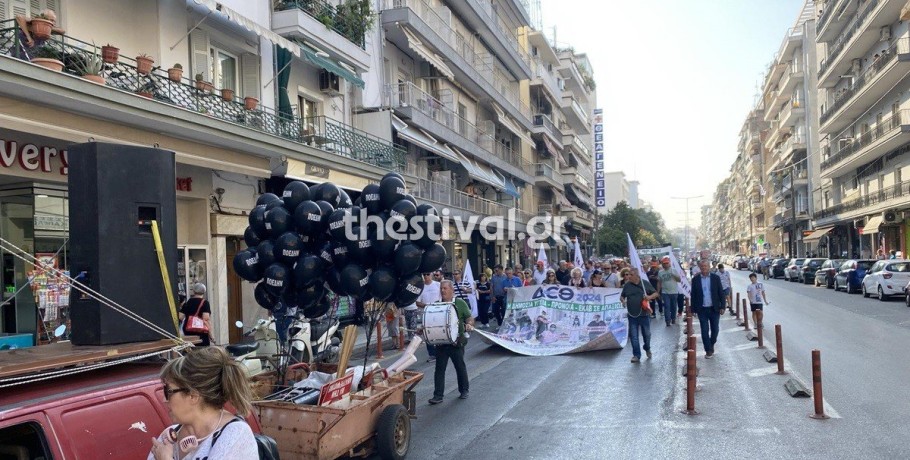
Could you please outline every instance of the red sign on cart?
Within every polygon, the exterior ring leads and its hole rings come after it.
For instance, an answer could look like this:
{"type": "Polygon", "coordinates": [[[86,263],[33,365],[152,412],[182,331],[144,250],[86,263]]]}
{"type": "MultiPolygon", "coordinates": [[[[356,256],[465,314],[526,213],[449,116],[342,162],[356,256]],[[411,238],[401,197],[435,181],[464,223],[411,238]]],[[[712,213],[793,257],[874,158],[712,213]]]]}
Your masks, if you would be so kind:
{"type": "Polygon", "coordinates": [[[347,374],[347,375],[323,385],[321,389],[318,405],[321,406],[331,404],[342,399],[346,395],[350,393],[354,376],[353,374],[347,374]]]}

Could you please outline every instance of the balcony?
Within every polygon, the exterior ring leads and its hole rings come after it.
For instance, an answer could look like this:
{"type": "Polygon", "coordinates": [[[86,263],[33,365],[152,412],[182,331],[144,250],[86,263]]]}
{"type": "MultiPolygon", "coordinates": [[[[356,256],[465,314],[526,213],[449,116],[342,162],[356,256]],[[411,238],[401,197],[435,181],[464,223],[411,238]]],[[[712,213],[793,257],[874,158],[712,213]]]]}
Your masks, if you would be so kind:
{"type": "Polygon", "coordinates": [[[532,132],[536,134],[545,134],[550,136],[552,141],[558,144],[562,138],[562,134],[557,128],[549,116],[545,114],[536,114],[534,117],[534,128],[532,132]]]}
{"type": "Polygon", "coordinates": [[[838,140],[838,145],[828,148],[829,154],[821,159],[821,178],[837,177],[843,173],[882,156],[906,143],[910,138],[910,109],[905,109],[873,126],[853,140],[848,138],[838,140]]]}
{"type": "Polygon", "coordinates": [[[884,211],[888,209],[906,207],[910,202],[910,179],[891,186],[833,205],[821,210],[816,210],[814,216],[817,226],[829,225],[847,219],[853,219],[884,211]]]}
{"type": "Polygon", "coordinates": [[[585,111],[575,98],[565,94],[561,102],[561,106],[570,124],[576,132],[583,132],[590,135],[591,129],[589,120],[585,111]]]}
{"type": "Polygon", "coordinates": [[[843,90],[834,96],[834,100],[820,116],[820,132],[825,133],[838,132],[852,122],[874,104],[892,88],[905,77],[910,67],[910,38],[905,37],[894,41],[885,53],[876,60],[860,75],[853,80],[852,87],[843,90]]]}
{"type": "Polygon", "coordinates": [[[795,100],[788,101],[781,110],[780,119],[780,126],[790,128],[794,127],[799,119],[805,116],[805,110],[803,106],[804,104],[799,100],[793,99],[795,100]]]}
{"type": "Polygon", "coordinates": [[[594,224],[594,217],[593,213],[587,211],[573,206],[561,211],[562,216],[573,221],[581,226],[589,228],[593,228],[594,224]]]}
{"type": "Polygon", "coordinates": [[[335,6],[323,0],[279,0],[274,3],[274,10],[272,14],[272,30],[283,36],[303,39],[320,49],[327,52],[335,58],[345,61],[359,69],[370,69],[370,55],[364,50],[367,27],[369,16],[363,16],[355,8],[344,4],[335,6]]]}
{"type": "Polygon", "coordinates": [[[851,14],[856,11],[858,2],[851,0],[831,0],[816,24],[816,36],[818,42],[828,42],[834,39],[849,19],[851,14]]]}
{"type": "MultiPolygon", "coordinates": [[[[301,118],[291,114],[280,114],[274,109],[260,105],[249,111],[238,97],[227,101],[227,91],[204,88],[185,77],[177,81],[169,79],[167,72],[155,66],[149,74],[140,74],[133,59],[121,55],[117,63],[105,64],[100,74],[105,78],[105,87],[119,91],[110,95],[133,94],[137,107],[152,103],[186,110],[200,125],[210,125],[214,120],[302,145],[308,145],[337,157],[337,161],[352,159],[385,169],[399,171],[403,169],[405,152],[387,141],[328,117],[301,118]]],[[[56,52],[66,64],[62,73],[74,76],[81,75],[78,62],[86,62],[93,50],[101,51],[93,45],[66,35],[55,35],[44,44],[56,52]]],[[[12,21],[0,22],[0,54],[18,58],[23,45],[19,41],[18,29],[12,21]]],[[[79,85],[75,80],[71,85],[79,85]]]]}
{"type": "Polygon", "coordinates": [[[900,14],[903,3],[887,0],[867,0],[859,12],[845,28],[833,43],[829,44],[827,56],[819,65],[819,87],[833,87],[840,79],[840,75],[848,74],[852,65],[850,59],[861,58],[872,46],[881,41],[880,27],[889,26],[900,14]]]}
{"type": "Polygon", "coordinates": [[[428,94],[412,83],[387,85],[386,94],[390,106],[395,112],[403,117],[411,120],[420,127],[447,142],[493,166],[508,172],[525,182],[533,181],[535,171],[530,162],[522,158],[521,154],[505,144],[496,140],[493,136],[457,114],[454,110],[428,94]]]}
{"type": "Polygon", "coordinates": [[[779,103],[788,96],[792,96],[794,90],[803,80],[805,75],[804,72],[804,66],[799,63],[793,63],[787,67],[787,71],[780,83],[779,88],[779,99],[775,102],[779,103]]]}
{"type": "Polygon", "coordinates": [[[592,193],[593,187],[593,176],[587,168],[581,167],[570,167],[568,168],[562,168],[563,184],[573,185],[577,186],[577,190],[583,193],[588,194],[592,193]]]}
{"type": "MultiPolygon", "coordinates": [[[[444,5],[438,9],[431,6],[423,0],[385,0],[385,8],[381,13],[381,21],[386,30],[386,38],[404,51],[419,47],[431,53],[437,53],[451,64],[447,70],[454,74],[455,80],[469,92],[484,99],[484,94],[501,106],[526,129],[530,130],[532,126],[532,113],[530,107],[521,101],[519,84],[495,66],[496,58],[488,52],[475,52],[474,45],[463,38],[451,25],[451,12],[444,5]],[[404,31],[405,27],[416,34],[421,41],[419,46],[411,42],[404,31]]],[[[452,2],[465,8],[461,3],[472,3],[473,1],[452,2]]],[[[415,52],[415,58],[423,59],[419,52],[415,52]]],[[[530,78],[530,69],[527,74],[530,78]]]]}
{"type": "Polygon", "coordinates": [[[538,214],[542,216],[550,216],[554,215],[555,211],[555,205],[551,203],[546,203],[538,205],[538,214]]]}
{"type": "Polygon", "coordinates": [[[484,42],[488,44],[499,59],[504,63],[511,73],[521,79],[527,79],[531,77],[530,60],[526,50],[522,47],[516,30],[508,25],[494,9],[491,2],[482,0],[461,0],[452,2],[448,2],[448,6],[465,22],[469,30],[478,33],[484,42]]]}
{"type": "Polygon", "coordinates": [[[539,86],[546,89],[550,94],[551,98],[555,101],[561,100],[563,91],[560,87],[558,80],[553,71],[548,70],[546,63],[545,65],[539,58],[534,60],[534,76],[530,82],[530,86],[539,86]]]}

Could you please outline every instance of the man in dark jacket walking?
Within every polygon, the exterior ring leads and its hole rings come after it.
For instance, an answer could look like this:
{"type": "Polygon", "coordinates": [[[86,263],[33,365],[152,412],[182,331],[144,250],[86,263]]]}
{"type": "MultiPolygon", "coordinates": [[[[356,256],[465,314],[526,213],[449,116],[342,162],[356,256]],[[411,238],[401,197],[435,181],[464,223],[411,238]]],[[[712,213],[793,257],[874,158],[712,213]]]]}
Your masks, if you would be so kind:
{"type": "Polygon", "coordinates": [[[714,347],[719,331],[719,318],[724,312],[726,299],[720,277],[716,274],[710,272],[710,262],[702,259],[699,263],[700,272],[695,275],[691,283],[691,304],[693,312],[697,314],[700,323],[703,345],[706,353],[705,358],[710,360],[714,354],[714,347]]]}

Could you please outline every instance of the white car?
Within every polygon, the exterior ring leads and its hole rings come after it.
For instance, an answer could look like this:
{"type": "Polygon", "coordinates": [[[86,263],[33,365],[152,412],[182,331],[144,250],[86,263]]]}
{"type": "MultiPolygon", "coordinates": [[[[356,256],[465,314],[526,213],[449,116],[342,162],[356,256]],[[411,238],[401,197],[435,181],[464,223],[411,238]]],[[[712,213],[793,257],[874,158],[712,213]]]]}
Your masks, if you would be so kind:
{"type": "Polygon", "coordinates": [[[862,281],[862,292],[864,297],[868,297],[874,293],[877,295],[879,300],[884,301],[888,296],[905,294],[905,288],[910,280],[910,260],[879,260],[869,270],[862,281]]]}

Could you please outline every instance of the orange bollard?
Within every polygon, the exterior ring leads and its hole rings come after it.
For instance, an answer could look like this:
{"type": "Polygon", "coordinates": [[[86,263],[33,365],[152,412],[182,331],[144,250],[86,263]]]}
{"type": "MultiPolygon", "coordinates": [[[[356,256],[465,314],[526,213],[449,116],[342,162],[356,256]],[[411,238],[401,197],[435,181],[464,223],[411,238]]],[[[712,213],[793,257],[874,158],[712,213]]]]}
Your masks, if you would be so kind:
{"type": "MultiPolygon", "coordinates": [[[[740,298],[740,294],[738,291],[736,294],[736,303],[735,303],[737,310],[736,317],[739,318],[739,310],[740,298]]],[[[731,307],[731,311],[732,313],[732,309],[731,307]]]]}
{"type": "Polygon", "coordinates": [[[376,342],[376,359],[383,359],[382,344],[383,339],[382,332],[382,328],[381,324],[382,320],[381,318],[376,324],[377,341],[376,342]]]}
{"type": "Polygon", "coordinates": [[[764,349],[765,347],[763,341],[763,328],[758,325],[756,326],[757,330],[758,348],[760,349],[764,349]]]}
{"type": "Polygon", "coordinates": [[[696,342],[696,336],[694,335],[689,335],[687,341],[688,339],[688,349],[686,350],[696,350],[697,345],[696,342]]]}
{"type": "Polygon", "coordinates": [[[686,335],[690,337],[693,333],[693,315],[692,317],[691,311],[687,311],[686,318],[686,335]]]}
{"type": "MultiPolygon", "coordinates": [[[[696,353],[694,349],[690,348],[687,353],[687,384],[686,388],[687,394],[687,403],[686,410],[682,412],[689,415],[697,415],[699,412],[695,409],[696,373],[696,353]]],[[[694,338],[695,337],[690,337],[690,344],[694,338]]]]}
{"type": "Polygon", "coordinates": [[[824,412],[821,369],[820,356],[820,350],[812,350],[813,393],[815,414],[810,415],[810,418],[819,419],[828,419],[829,417],[824,412]]]}
{"type": "Polygon", "coordinates": [[[783,375],[787,373],[784,369],[784,362],[782,342],[781,327],[780,323],[775,325],[776,341],[777,363],[778,368],[777,375],[783,375]]]}
{"type": "Polygon", "coordinates": [[[751,330],[749,324],[749,312],[746,299],[742,299],[743,305],[743,316],[744,330],[749,331],[751,330]]]}
{"type": "Polygon", "coordinates": [[[405,329],[406,327],[406,323],[404,318],[403,311],[399,318],[399,324],[398,347],[399,350],[403,350],[405,345],[405,337],[406,333],[405,329]]]}

